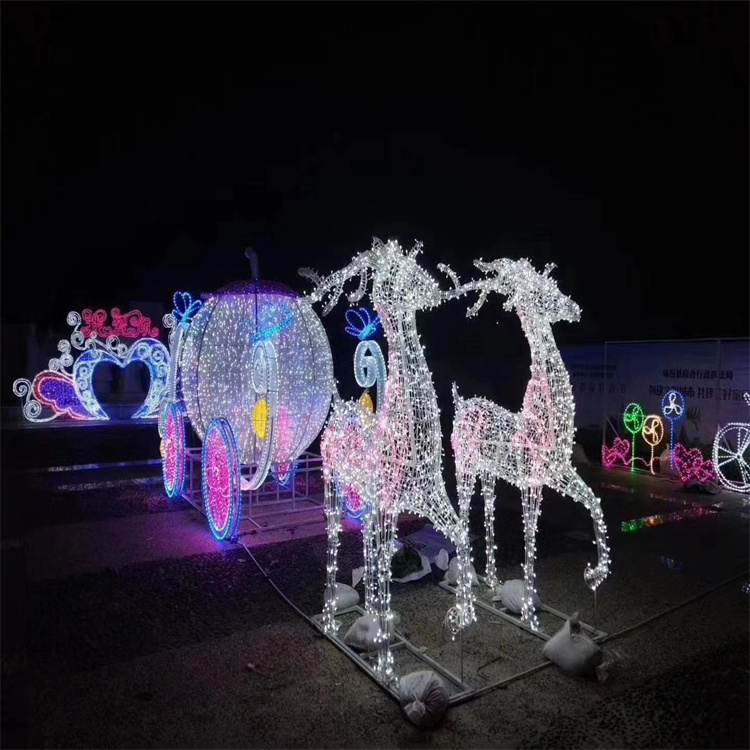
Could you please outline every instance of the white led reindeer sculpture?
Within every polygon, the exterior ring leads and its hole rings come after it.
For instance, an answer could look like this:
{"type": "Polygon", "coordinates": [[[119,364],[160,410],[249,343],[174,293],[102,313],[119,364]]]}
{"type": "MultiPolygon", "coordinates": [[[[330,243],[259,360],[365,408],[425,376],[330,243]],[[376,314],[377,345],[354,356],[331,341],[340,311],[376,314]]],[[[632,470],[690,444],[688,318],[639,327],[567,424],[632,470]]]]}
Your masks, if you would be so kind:
{"type": "Polygon", "coordinates": [[[583,504],[593,516],[598,565],[593,569],[588,563],[584,573],[585,582],[594,591],[609,573],[609,551],[600,501],[578,475],[571,461],[574,432],[574,400],[569,377],[550,327],[557,321],[579,321],[579,306],[560,291],[550,272],[554,266],[549,263],[541,274],[527,259],[518,260],[500,259],[489,263],[474,261],[486,278],[462,285],[454,272],[445,265],[440,268],[453,279],[455,290],[449,294],[460,296],[471,290],[479,291],[479,297],[466,316],[475,316],[492,290],[507,297],[504,308],[517,314],[531,350],[531,374],[520,413],[513,413],[484,398],[461,398],[454,383],[453,394],[456,409],[452,436],[461,516],[467,518],[476,480],[480,479],[484,501],[487,556],[486,583],[493,587],[497,584],[494,537],[494,486],[499,477],[521,489],[525,540],[525,585],[522,621],[534,629],[538,628],[532,597],[535,590],[534,569],[537,523],[545,485],[583,504]]]}
{"type": "MultiPolygon", "coordinates": [[[[334,482],[354,489],[364,502],[363,530],[365,554],[365,609],[378,617],[378,652],[376,676],[387,685],[395,679],[389,637],[393,630],[390,603],[391,562],[394,551],[394,534],[400,512],[413,512],[426,517],[455,544],[460,565],[456,608],[451,613],[463,628],[475,619],[471,579],[468,532],[447,495],[442,476],[442,445],[438,403],[416,326],[415,311],[438,306],[445,298],[435,280],[415,261],[422,243],[406,253],[397,242],[374,240],[370,250],[357,254],[349,265],[324,278],[306,268],[299,271],[317,285],[310,295],[314,302],[330,296],[323,312],[324,316],[337,304],[347,280],[359,276],[359,288],[348,297],[353,304],[365,295],[368,280],[372,280],[371,300],[389,346],[384,399],[378,391],[378,408],[374,416],[357,401],[343,401],[336,396],[331,416],[321,438],[328,538],[328,555],[323,626],[327,633],[335,635],[335,589],[341,513],[334,482]]],[[[357,362],[357,378],[361,385],[373,385],[376,356],[357,362]]]]}

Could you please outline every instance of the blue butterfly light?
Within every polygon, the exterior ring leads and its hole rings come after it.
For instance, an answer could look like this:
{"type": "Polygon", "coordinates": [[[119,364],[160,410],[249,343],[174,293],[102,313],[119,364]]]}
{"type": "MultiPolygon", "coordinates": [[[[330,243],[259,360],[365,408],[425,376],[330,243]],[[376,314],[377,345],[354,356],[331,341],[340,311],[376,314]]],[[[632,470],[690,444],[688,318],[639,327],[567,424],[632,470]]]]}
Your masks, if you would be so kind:
{"type": "Polygon", "coordinates": [[[188,292],[175,292],[173,298],[174,308],[172,314],[176,321],[185,328],[187,328],[193,316],[202,305],[201,300],[193,300],[192,295],[188,292]]]}
{"type": "Polygon", "coordinates": [[[348,324],[345,329],[346,332],[362,341],[374,336],[381,324],[378,315],[373,319],[370,311],[366,308],[360,308],[347,310],[345,314],[346,320],[348,324]]]}

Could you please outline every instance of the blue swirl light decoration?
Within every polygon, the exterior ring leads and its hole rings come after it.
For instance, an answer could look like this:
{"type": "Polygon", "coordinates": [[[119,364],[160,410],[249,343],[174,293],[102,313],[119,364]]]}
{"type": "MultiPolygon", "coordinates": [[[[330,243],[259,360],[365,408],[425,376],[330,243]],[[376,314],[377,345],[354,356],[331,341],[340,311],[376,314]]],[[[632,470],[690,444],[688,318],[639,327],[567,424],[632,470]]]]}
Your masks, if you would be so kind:
{"type": "Polygon", "coordinates": [[[377,315],[373,318],[370,310],[364,306],[360,308],[346,310],[345,317],[348,324],[345,329],[348,334],[363,341],[373,337],[381,325],[380,319],[377,315]]]}

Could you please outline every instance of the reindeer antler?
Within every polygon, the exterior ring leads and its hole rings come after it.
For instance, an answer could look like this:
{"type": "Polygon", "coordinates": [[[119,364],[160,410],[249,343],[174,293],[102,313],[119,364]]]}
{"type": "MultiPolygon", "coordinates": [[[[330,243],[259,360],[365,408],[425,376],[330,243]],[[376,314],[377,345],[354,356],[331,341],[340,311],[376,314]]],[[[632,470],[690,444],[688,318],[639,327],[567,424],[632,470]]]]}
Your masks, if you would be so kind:
{"type": "Polygon", "coordinates": [[[313,302],[321,301],[327,294],[329,298],[322,312],[326,316],[335,306],[342,295],[345,282],[357,275],[361,275],[358,289],[349,296],[349,301],[353,303],[359,300],[365,294],[368,274],[369,259],[367,253],[360,253],[345,267],[325,277],[308,268],[298,269],[301,276],[311,279],[315,284],[315,288],[308,294],[313,302]]]}
{"type": "Polygon", "coordinates": [[[467,309],[467,317],[474,317],[479,311],[487,299],[489,292],[495,289],[494,279],[500,271],[499,260],[487,263],[480,259],[474,261],[474,265],[486,274],[495,271],[495,277],[481,279],[461,284],[459,276],[446,264],[438,264],[438,268],[450,278],[454,288],[443,293],[445,299],[454,299],[460,297],[471,291],[476,291],[479,295],[475,303],[467,309]]]}

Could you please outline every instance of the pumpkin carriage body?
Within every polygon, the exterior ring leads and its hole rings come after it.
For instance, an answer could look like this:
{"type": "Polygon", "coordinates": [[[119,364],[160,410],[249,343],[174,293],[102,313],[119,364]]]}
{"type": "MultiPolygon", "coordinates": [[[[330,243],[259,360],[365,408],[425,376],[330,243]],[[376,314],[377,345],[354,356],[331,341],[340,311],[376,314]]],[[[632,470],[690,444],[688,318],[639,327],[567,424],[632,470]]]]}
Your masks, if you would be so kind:
{"type": "Polygon", "coordinates": [[[237,525],[240,489],[258,489],[271,469],[279,482],[293,481],[294,462],[307,450],[325,424],[335,384],[330,346],[323,325],[308,301],[281,283],[255,280],[234,283],[204,297],[185,327],[177,330],[173,344],[172,403],[174,414],[165,409],[165,487],[171,498],[183,492],[184,474],[173,469],[184,467],[184,436],[171,424],[182,419],[179,391],[186,415],[203,444],[202,454],[203,500],[210,527],[217,538],[231,537],[237,525]],[[250,467],[250,474],[244,475],[240,466],[250,467]]]}

